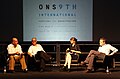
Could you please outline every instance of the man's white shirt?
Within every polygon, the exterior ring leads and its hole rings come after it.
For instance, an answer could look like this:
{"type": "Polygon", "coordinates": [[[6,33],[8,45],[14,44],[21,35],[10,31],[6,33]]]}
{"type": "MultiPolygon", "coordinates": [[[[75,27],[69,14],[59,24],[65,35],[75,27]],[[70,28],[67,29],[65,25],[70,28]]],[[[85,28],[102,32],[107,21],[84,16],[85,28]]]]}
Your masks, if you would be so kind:
{"type": "Polygon", "coordinates": [[[21,53],[19,54],[23,53],[22,50],[21,46],[18,44],[17,45],[15,48],[13,44],[9,44],[7,48],[8,52],[8,54],[13,54],[17,52],[21,53]]]}
{"type": "Polygon", "coordinates": [[[105,44],[105,45],[99,47],[98,50],[98,51],[106,54],[106,55],[112,55],[118,51],[119,50],[109,44],[105,44]],[[111,53],[109,52],[112,51],[111,53]],[[109,54],[109,53],[110,53],[111,54],[109,54]]]}
{"type": "Polygon", "coordinates": [[[31,45],[28,50],[28,52],[32,54],[33,55],[37,54],[38,51],[42,51],[45,52],[43,48],[40,44],[36,44],[35,46],[31,45]]]}

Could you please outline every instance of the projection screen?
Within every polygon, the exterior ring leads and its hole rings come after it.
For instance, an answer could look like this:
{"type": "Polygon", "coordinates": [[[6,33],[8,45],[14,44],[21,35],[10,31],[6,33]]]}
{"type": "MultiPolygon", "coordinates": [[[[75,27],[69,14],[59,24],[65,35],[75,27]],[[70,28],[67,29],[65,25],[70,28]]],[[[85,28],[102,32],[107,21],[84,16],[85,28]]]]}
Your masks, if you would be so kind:
{"type": "Polygon", "coordinates": [[[31,41],[32,36],[33,37],[37,37],[38,41],[69,41],[70,38],[74,36],[75,37],[79,40],[77,41],[92,41],[93,35],[93,0],[23,0],[23,41],[31,41]]]}

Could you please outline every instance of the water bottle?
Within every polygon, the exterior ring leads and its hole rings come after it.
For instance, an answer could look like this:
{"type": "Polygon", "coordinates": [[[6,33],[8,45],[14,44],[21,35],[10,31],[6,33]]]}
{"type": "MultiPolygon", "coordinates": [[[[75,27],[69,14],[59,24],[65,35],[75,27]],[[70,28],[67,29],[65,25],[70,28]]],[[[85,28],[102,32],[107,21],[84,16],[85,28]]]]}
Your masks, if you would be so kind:
{"type": "Polygon", "coordinates": [[[6,66],[4,66],[4,73],[6,73],[6,66]]]}
{"type": "Polygon", "coordinates": [[[4,66],[4,73],[6,73],[6,66],[4,66]]]}
{"type": "Polygon", "coordinates": [[[106,71],[108,74],[109,72],[108,65],[106,71]]]}

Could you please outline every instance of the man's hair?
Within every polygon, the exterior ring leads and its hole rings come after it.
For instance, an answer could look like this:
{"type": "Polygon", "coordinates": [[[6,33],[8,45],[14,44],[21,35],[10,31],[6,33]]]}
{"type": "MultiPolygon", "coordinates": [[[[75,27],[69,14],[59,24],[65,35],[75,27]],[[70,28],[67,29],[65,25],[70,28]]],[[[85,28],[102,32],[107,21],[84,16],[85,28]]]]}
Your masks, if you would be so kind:
{"type": "Polygon", "coordinates": [[[14,37],[15,38],[18,40],[19,39],[15,36],[13,36],[12,35],[11,40],[12,43],[14,37]]]}
{"type": "Polygon", "coordinates": [[[106,43],[107,40],[105,39],[107,38],[101,37],[100,40],[104,40],[102,41],[106,43]]]}
{"type": "Polygon", "coordinates": [[[75,37],[71,37],[70,40],[75,40],[73,41],[77,42],[77,39],[75,37]]]}
{"type": "Polygon", "coordinates": [[[38,40],[37,39],[36,37],[33,37],[32,40],[34,39],[38,40]]]}

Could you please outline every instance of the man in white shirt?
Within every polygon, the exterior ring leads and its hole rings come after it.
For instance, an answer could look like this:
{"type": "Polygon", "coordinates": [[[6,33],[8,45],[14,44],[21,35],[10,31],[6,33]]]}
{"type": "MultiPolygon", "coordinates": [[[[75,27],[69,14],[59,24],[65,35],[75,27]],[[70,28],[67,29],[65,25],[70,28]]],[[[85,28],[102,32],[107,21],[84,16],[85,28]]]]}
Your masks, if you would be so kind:
{"type": "MultiPolygon", "coordinates": [[[[30,46],[28,50],[28,54],[30,57],[28,59],[29,63],[28,61],[29,64],[31,60],[31,63],[34,63],[34,59],[37,60],[35,59],[40,60],[40,71],[42,72],[43,71],[45,67],[45,63],[46,61],[50,61],[51,59],[51,58],[44,50],[40,44],[37,44],[37,38],[33,37],[35,38],[32,38],[31,42],[32,40],[32,45],[30,46]]],[[[30,67],[30,64],[29,65],[30,67]]]]}
{"type": "Polygon", "coordinates": [[[111,45],[110,44],[106,44],[106,39],[104,38],[100,38],[99,42],[100,48],[99,46],[98,51],[92,50],[90,52],[86,58],[84,62],[81,62],[81,65],[84,65],[88,63],[87,71],[85,72],[89,73],[92,72],[93,62],[95,57],[102,58],[106,57],[104,56],[106,55],[110,56],[117,52],[119,50],[117,49],[111,45]],[[112,51],[111,53],[109,52],[112,51]]]}
{"type": "Polygon", "coordinates": [[[23,54],[21,46],[18,44],[18,39],[15,37],[12,38],[12,43],[8,45],[7,50],[8,50],[9,58],[9,72],[13,73],[14,71],[14,69],[15,61],[19,60],[21,64],[23,72],[27,72],[27,68],[24,55],[23,54]]]}

